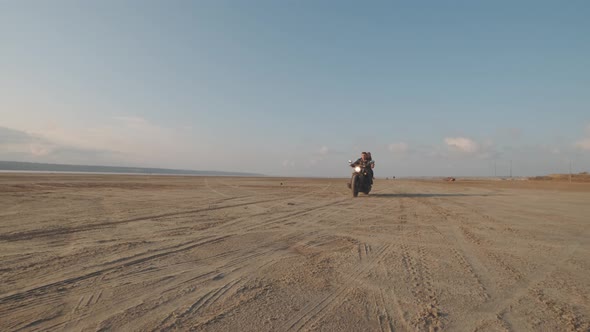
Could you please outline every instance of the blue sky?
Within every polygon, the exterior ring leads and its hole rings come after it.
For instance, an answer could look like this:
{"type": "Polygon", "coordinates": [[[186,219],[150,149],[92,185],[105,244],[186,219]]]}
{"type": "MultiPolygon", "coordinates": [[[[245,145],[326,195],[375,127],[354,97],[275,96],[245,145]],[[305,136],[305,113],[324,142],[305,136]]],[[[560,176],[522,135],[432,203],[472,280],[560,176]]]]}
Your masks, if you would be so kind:
{"type": "Polygon", "coordinates": [[[369,150],[377,161],[376,176],[460,175],[481,176],[497,174],[507,176],[511,159],[515,176],[567,172],[571,161],[575,171],[590,171],[590,20],[590,1],[386,1],[380,2],[318,1],[2,1],[0,9],[0,160],[138,166],[256,172],[271,175],[304,176],[348,176],[347,160],[369,150]]]}

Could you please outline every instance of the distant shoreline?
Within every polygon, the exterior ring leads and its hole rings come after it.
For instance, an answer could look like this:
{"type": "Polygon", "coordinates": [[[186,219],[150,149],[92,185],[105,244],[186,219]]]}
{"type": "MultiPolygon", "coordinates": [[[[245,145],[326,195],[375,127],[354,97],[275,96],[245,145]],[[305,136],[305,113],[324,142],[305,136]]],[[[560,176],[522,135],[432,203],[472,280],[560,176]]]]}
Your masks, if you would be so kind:
{"type": "Polygon", "coordinates": [[[76,175],[119,175],[142,176],[183,176],[206,177],[216,176],[239,177],[268,177],[264,175],[232,175],[206,174],[195,174],[173,173],[142,173],[134,172],[136,173],[113,172],[95,172],[87,171],[89,172],[81,171],[44,171],[22,170],[0,170],[0,174],[54,174],[65,175],[69,174],[76,175]]]}
{"type": "Polygon", "coordinates": [[[193,176],[222,176],[263,177],[263,174],[240,172],[206,171],[155,168],[133,167],[105,166],[56,164],[9,161],[0,161],[0,172],[5,173],[54,173],[65,174],[69,173],[74,174],[111,174],[134,175],[170,175],[193,176]]]}

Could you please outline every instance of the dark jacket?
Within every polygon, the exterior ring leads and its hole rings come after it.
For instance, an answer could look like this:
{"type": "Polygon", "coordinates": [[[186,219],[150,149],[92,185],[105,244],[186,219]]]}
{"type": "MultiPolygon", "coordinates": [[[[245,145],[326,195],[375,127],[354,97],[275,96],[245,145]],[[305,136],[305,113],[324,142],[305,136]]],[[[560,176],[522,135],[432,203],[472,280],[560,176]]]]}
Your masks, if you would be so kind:
{"type": "Polygon", "coordinates": [[[371,160],[369,159],[363,161],[361,157],[351,164],[354,166],[358,166],[357,165],[362,167],[371,168],[370,165],[371,160]]]}

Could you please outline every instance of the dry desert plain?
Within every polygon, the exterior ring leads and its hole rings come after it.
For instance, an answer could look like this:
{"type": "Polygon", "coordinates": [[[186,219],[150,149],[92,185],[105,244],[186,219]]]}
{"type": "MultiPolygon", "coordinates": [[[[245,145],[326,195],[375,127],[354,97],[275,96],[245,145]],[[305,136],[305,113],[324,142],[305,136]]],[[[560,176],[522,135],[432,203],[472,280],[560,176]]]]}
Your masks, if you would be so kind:
{"type": "Polygon", "coordinates": [[[588,331],[590,327],[590,184],[519,181],[421,181],[377,179],[371,195],[352,198],[343,179],[255,178],[106,175],[0,174],[0,331],[66,330],[83,331],[416,331],[588,331]]]}

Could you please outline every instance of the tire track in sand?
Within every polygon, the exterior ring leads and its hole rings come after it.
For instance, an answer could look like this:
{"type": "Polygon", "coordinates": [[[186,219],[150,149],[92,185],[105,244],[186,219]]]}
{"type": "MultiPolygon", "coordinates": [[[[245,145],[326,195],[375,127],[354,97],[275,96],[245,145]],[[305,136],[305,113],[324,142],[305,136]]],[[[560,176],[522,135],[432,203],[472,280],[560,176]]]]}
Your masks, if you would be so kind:
{"type": "Polygon", "coordinates": [[[88,273],[71,277],[43,285],[30,288],[26,290],[11,293],[0,297],[0,305],[15,301],[19,301],[31,297],[35,297],[45,293],[51,289],[66,286],[81,281],[101,275],[105,273],[119,269],[122,267],[127,267],[145,262],[150,260],[167,256],[199,247],[204,245],[219,242],[230,236],[222,236],[195,243],[176,249],[162,252],[155,254],[151,254],[145,257],[135,259],[131,261],[125,262],[106,268],[101,269],[88,273]]]}
{"type": "Polygon", "coordinates": [[[401,247],[402,264],[411,282],[411,291],[415,299],[418,301],[420,309],[416,317],[410,322],[415,328],[433,331],[437,331],[443,328],[443,324],[441,317],[441,311],[438,304],[438,298],[433,286],[433,280],[425,262],[425,255],[423,246],[417,246],[416,255],[412,255],[408,244],[402,241],[401,247]]]}
{"type": "Polygon", "coordinates": [[[439,233],[443,235],[444,240],[449,246],[453,255],[466,272],[473,278],[478,285],[481,298],[486,301],[497,296],[498,292],[492,280],[488,278],[489,272],[487,268],[476,255],[486,256],[486,250],[482,247],[485,242],[477,241],[476,237],[467,235],[464,231],[466,228],[461,229],[464,221],[461,217],[456,215],[451,211],[435,204],[426,199],[410,198],[418,203],[427,207],[443,220],[442,227],[436,227],[439,233]]]}
{"type": "MultiPolygon", "coordinates": [[[[538,286],[551,275],[551,273],[563,266],[567,265],[568,258],[572,256],[580,245],[578,244],[567,246],[560,254],[559,257],[553,260],[553,264],[544,265],[537,271],[530,276],[524,277],[511,287],[509,289],[506,296],[498,297],[475,308],[474,311],[486,314],[488,318],[479,321],[474,329],[479,328],[485,321],[494,320],[502,313],[508,311],[513,303],[526,296],[530,295],[540,303],[544,303],[543,294],[538,290],[543,288],[538,286]]],[[[560,315],[555,317],[558,320],[562,319],[560,315]]]]}
{"type": "MultiPolygon", "coordinates": [[[[189,210],[136,217],[117,221],[108,221],[78,226],[68,227],[57,227],[49,229],[45,229],[4,234],[0,234],[0,241],[17,241],[34,239],[42,237],[48,237],[60,235],[67,235],[75,233],[89,231],[124,224],[149,220],[154,219],[158,219],[176,216],[187,215],[210,211],[254,205],[271,202],[284,201],[290,199],[294,199],[303,197],[327,190],[332,185],[330,184],[320,190],[292,196],[261,200],[253,202],[248,202],[226,205],[208,204],[208,206],[203,208],[189,210]]],[[[280,205],[276,204],[266,209],[280,205]]]]}
{"type": "MultiPolygon", "coordinates": [[[[388,330],[391,332],[395,331],[396,319],[399,323],[405,330],[409,331],[414,329],[403,310],[393,286],[385,289],[381,288],[379,289],[379,293],[373,293],[376,299],[375,302],[376,309],[378,313],[378,321],[382,332],[388,330]],[[392,315],[392,310],[396,314],[397,318],[392,315]]],[[[386,265],[381,265],[386,280],[393,280],[394,277],[391,275],[389,269],[387,269],[386,265]]]]}
{"type": "Polygon", "coordinates": [[[180,314],[173,312],[166,317],[160,324],[153,329],[153,331],[169,331],[173,329],[182,329],[183,325],[193,317],[204,311],[209,307],[220,300],[223,297],[232,289],[236,287],[239,283],[243,281],[243,278],[236,278],[238,279],[228,281],[221,286],[212,289],[201,296],[199,298],[180,314]]]}
{"type": "MultiPolygon", "coordinates": [[[[429,207],[443,217],[444,221],[456,221],[460,223],[450,230],[443,228],[442,231],[447,234],[446,239],[455,238],[463,253],[454,250],[454,254],[461,260],[461,256],[467,259],[461,263],[469,270],[473,271],[473,275],[481,286],[481,290],[484,297],[484,302],[475,308],[475,312],[480,313],[483,317],[473,322],[464,322],[471,325],[468,330],[478,331],[492,325],[505,327],[509,326],[505,319],[506,313],[510,311],[510,306],[516,301],[526,296],[531,296],[542,304],[546,302],[536,286],[548,277],[552,271],[566,264],[567,259],[572,256],[579,244],[568,246],[556,261],[556,263],[547,265],[527,276],[505,261],[502,256],[491,251],[489,242],[480,238],[468,229],[466,225],[466,218],[447,209],[426,201],[418,201],[429,207]],[[505,271],[516,283],[502,292],[492,287],[493,283],[486,277],[490,272],[481,272],[488,270],[473,253],[478,254],[505,271]],[[467,245],[476,250],[466,250],[467,245]],[[469,266],[476,268],[470,270],[469,266]]],[[[554,318],[571,327],[579,326],[580,318],[570,310],[570,314],[565,319],[561,314],[568,311],[564,309],[554,310],[550,308],[549,312],[560,312],[554,318]]],[[[496,224],[504,224],[493,217],[481,214],[479,211],[456,204],[454,205],[475,214],[484,220],[496,224]]],[[[508,226],[502,228],[503,232],[522,235],[508,226]]],[[[523,322],[512,322],[519,326],[523,326],[523,322]]],[[[577,331],[574,327],[573,331],[577,331]]]]}
{"type": "Polygon", "coordinates": [[[280,329],[284,331],[298,331],[311,324],[315,321],[319,321],[325,314],[331,308],[342,304],[342,298],[352,289],[350,286],[358,282],[365,273],[379,264],[390,250],[390,245],[385,245],[373,256],[359,263],[359,264],[335,290],[311,302],[298,312],[294,317],[283,324],[280,329]]]}
{"type": "MultiPolygon", "coordinates": [[[[157,297],[145,299],[139,303],[126,308],[121,312],[100,322],[100,326],[106,330],[116,326],[124,330],[128,328],[137,328],[137,321],[144,322],[144,318],[153,311],[171,312],[157,323],[155,330],[182,329],[182,325],[197,323],[203,314],[208,314],[209,307],[230,295],[230,290],[248,281],[254,272],[273,264],[281,257],[290,254],[286,251],[278,253],[273,241],[267,241],[247,252],[235,251],[239,256],[226,258],[221,265],[211,264],[220,256],[216,255],[200,260],[201,265],[211,265],[208,272],[200,271],[198,276],[176,282],[171,289],[152,290],[156,294],[161,294],[157,297]],[[223,280],[227,280],[224,285],[210,289],[203,293],[203,289],[211,288],[211,283],[216,284],[223,280]],[[196,293],[197,299],[189,304],[179,305],[184,302],[186,298],[194,297],[196,293]],[[177,311],[179,307],[188,307],[181,314],[177,311]]],[[[296,241],[300,236],[286,233],[284,241],[296,241]]],[[[146,325],[145,329],[153,329],[152,325],[146,325]]],[[[137,279],[137,275],[130,277],[137,279]]]]}

